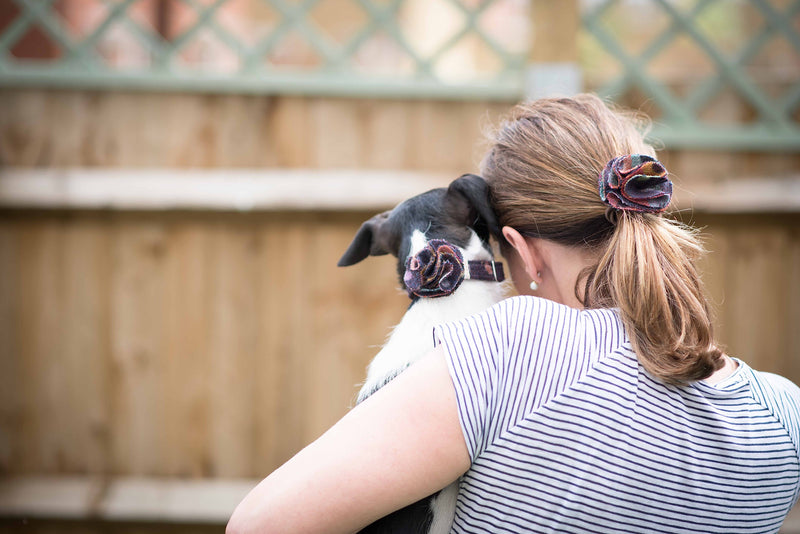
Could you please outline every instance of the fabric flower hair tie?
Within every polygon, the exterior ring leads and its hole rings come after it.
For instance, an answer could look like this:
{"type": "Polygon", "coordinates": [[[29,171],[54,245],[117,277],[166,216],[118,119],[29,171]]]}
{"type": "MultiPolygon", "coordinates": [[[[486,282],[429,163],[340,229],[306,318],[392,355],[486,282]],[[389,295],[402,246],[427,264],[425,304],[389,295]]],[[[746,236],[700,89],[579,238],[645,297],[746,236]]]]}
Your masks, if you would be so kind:
{"type": "Polygon", "coordinates": [[[410,297],[436,297],[447,296],[457,289],[465,277],[465,265],[463,257],[459,249],[445,240],[437,239],[432,239],[416,254],[408,259],[403,280],[410,297]]]}
{"type": "Polygon", "coordinates": [[[604,203],[617,210],[651,213],[659,213],[666,210],[671,200],[673,186],[668,176],[668,172],[660,162],[651,156],[639,154],[630,154],[616,157],[609,161],[601,173],[599,179],[599,190],[600,196],[604,203]]]}

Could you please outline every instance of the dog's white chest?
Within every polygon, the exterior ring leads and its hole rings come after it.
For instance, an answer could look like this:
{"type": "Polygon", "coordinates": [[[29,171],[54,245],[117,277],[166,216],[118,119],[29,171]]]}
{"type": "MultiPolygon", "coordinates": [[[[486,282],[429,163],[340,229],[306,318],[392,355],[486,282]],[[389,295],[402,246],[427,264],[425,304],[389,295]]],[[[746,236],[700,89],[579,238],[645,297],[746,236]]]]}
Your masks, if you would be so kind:
{"type": "Polygon", "coordinates": [[[387,342],[369,365],[366,380],[359,393],[359,401],[371,394],[400,372],[429,352],[434,347],[433,330],[435,326],[461,319],[482,311],[496,303],[502,298],[503,291],[501,284],[481,281],[465,281],[453,294],[446,297],[420,299],[413,304],[393,330],[387,342]]]}

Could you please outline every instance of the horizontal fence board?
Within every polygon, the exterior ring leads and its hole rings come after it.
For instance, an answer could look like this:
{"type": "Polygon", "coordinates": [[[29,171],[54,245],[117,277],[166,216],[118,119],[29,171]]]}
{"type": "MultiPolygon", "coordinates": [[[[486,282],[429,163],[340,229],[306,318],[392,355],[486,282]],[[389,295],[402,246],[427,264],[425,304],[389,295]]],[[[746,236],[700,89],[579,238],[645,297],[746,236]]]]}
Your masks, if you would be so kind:
{"type": "Polygon", "coordinates": [[[413,98],[423,100],[434,98],[446,100],[491,100],[509,102],[517,100],[523,93],[523,84],[521,78],[508,76],[497,83],[476,82],[455,84],[420,78],[407,80],[387,79],[351,76],[334,79],[313,74],[305,76],[285,75],[279,72],[240,77],[235,79],[225,76],[194,75],[190,73],[180,76],[170,73],[166,75],[157,73],[143,75],[139,74],[87,72],[80,78],[36,66],[5,66],[4,71],[10,75],[0,79],[0,88],[21,88],[30,87],[59,89],[140,91],[155,92],[205,92],[214,94],[259,95],[290,95],[361,98],[413,98]]]}
{"type": "Polygon", "coordinates": [[[0,89],[0,159],[5,167],[31,167],[70,168],[74,167],[181,168],[340,168],[399,169],[454,174],[476,169],[478,161],[473,157],[482,137],[481,128],[494,123],[511,108],[511,104],[485,101],[384,100],[277,96],[215,95],[23,89],[0,89]]]}
{"type": "Polygon", "coordinates": [[[676,194],[676,203],[679,209],[688,209],[699,212],[722,213],[800,212],[800,175],[783,176],[720,180],[706,184],[693,184],[690,190],[680,188],[676,194]]]}
{"type": "MultiPolygon", "coordinates": [[[[457,177],[443,173],[366,169],[336,169],[332,170],[290,169],[241,170],[105,169],[79,168],[58,170],[13,168],[0,170],[0,207],[79,210],[98,209],[153,211],[170,210],[257,211],[282,210],[382,210],[390,208],[405,199],[432,188],[444,186],[457,177]]],[[[677,178],[675,206],[680,210],[714,213],[800,212],[800,174],[784,174],[772,176],[710,180],[684,184],[677,178]]],[[[468,147],[443,146],[442,152],[460,152],[468,147]]],[[[329,158],[333,166],[338,162],[329,158]]]]}
{"type": "Polygon", "coordinates": [[[207,479],[176,479],[133,477],[120,477],[109,479],[98,477],[64,476],[30,476],[26,477],[11,477],[0,479],[0,517],[22,517],[34,519],[88,519],[121,522],[128,521],[180,523],[201,523],[225,524],[236,506],[256,484],[258,480],[246,479],[211,480],[207,479]]]}
{"type": "Polygon", "coordinates": [[[445,185],[456,177],[438,173],[420,173],[407,171],[282,169],[264,170],[181,170],[62,169],[56,170],[26,169],[2,169],[0,173],[0,207],[58,209],[177,210],[257,211],[272,210],[382,210],[392,207],[404,199],[429,189],[445,185]]]}
{"type": "MultiPolygon", "coordinates": [[[[237,504],[257,483],[256,479],[204,480],[193,480],[121,477],[109,480],[87,477],[39,477],[0,478],[0,529],[4,532],[75,532],[78,527],[81,532],[182,532],[174,529],[182,524],[192,525],[195,533],[202,525],[212,525],[218,528],[226,523],[237,504]],[[88,519],[89,523],[46,523],[55,519],[88,519]]],[[[794,507],[780,530],[781,534],[800,534],[800,508],[794,507]]]]}

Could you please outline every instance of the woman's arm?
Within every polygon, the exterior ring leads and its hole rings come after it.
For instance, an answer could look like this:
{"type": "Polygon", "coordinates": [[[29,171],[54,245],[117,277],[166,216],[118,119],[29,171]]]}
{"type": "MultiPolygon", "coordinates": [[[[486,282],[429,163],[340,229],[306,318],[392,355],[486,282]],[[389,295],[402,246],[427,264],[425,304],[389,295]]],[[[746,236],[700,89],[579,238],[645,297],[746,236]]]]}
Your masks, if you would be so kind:
{"type": "Polygon", "coordinates": [[[275,532],[279,533],[352,532],[395,510],[429,495],[451,483],[468,469],[470,460],[459,422],[454,389],[442,349],[437,348],[350,412],[322,436],[257,485],[237,507],[228,525],[227,533],[275,532]]]}

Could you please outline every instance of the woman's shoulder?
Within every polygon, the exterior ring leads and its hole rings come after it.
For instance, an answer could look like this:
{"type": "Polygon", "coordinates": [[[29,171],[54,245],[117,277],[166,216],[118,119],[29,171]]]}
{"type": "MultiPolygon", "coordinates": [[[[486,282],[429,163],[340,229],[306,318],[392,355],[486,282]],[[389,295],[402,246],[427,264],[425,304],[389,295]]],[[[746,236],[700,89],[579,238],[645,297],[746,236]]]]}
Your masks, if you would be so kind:
{"type": "Polygon", "coordinates": [[[437,343],[445,342],[462,350],[482,350],[482,361],[492,362],[498,368],[532,358],[539,362],[556,361],[574,366],[579,362],[589,363],[595,362],[616,351],[628,341],[618,312],[611,309],[577,309],[540,297],[523,295],[506,298],[483,312],[452,323],[446,323],[434,329],[434,337],[437,343]]]}
{"type": "Polygon", "coordinates": [[[549,331],[558,330],[579,330],[584,331],[591,335],[602,335],[611,334],[621,343],[625,341],[624,330],[618,310],[609,308],[587,309],[578,309],[541,297],[526,295],[517,295],[505,299],[493,306],[492,313],[506,323],[527,331],[541,329],[549,331]]]}
{"type": "Polygon", "coordinates": [[[493,306],[496,312],[507,316],[523,316],[528,318],[539,319],[562,315],[578,315],[581,311],[568,306],[542,297],[527,295],[516,295],[504,299],[493,306]]]}
{"type": "Polygon", "coordinates": [[[771,413],[784,427],[790,435],[800,454],[800,388],[792,381],[778,374],[753,369],[741,360],[735,359],[739,364],[739,370],[744,379],[739,381],[747,383],[753,400],[771,413]]]}
{"type": "MultiPolygon", "coordinates": [[[[751,378],[751,383],[754,388],[754,394],[763,401],[768,403],[775,402],[789,403],[794,405],[793,408],[800,413],[800,388],[792,381],[780,375],[774,373],[763,371],[757,371],[744,364],[751,378]]],[[[742,366],[741,360],[738,360],[742,366]]]]}
{"type": "Polygon", "coordinates": [[[595,316],[618,316],[618,310],[614,308],[593,308],[577,309],[567,305],[546,298],[530,295],[515,295],[503,299],[493,306],[494,308],[533,311],[552,314],[556,313],[595,316]]]}

